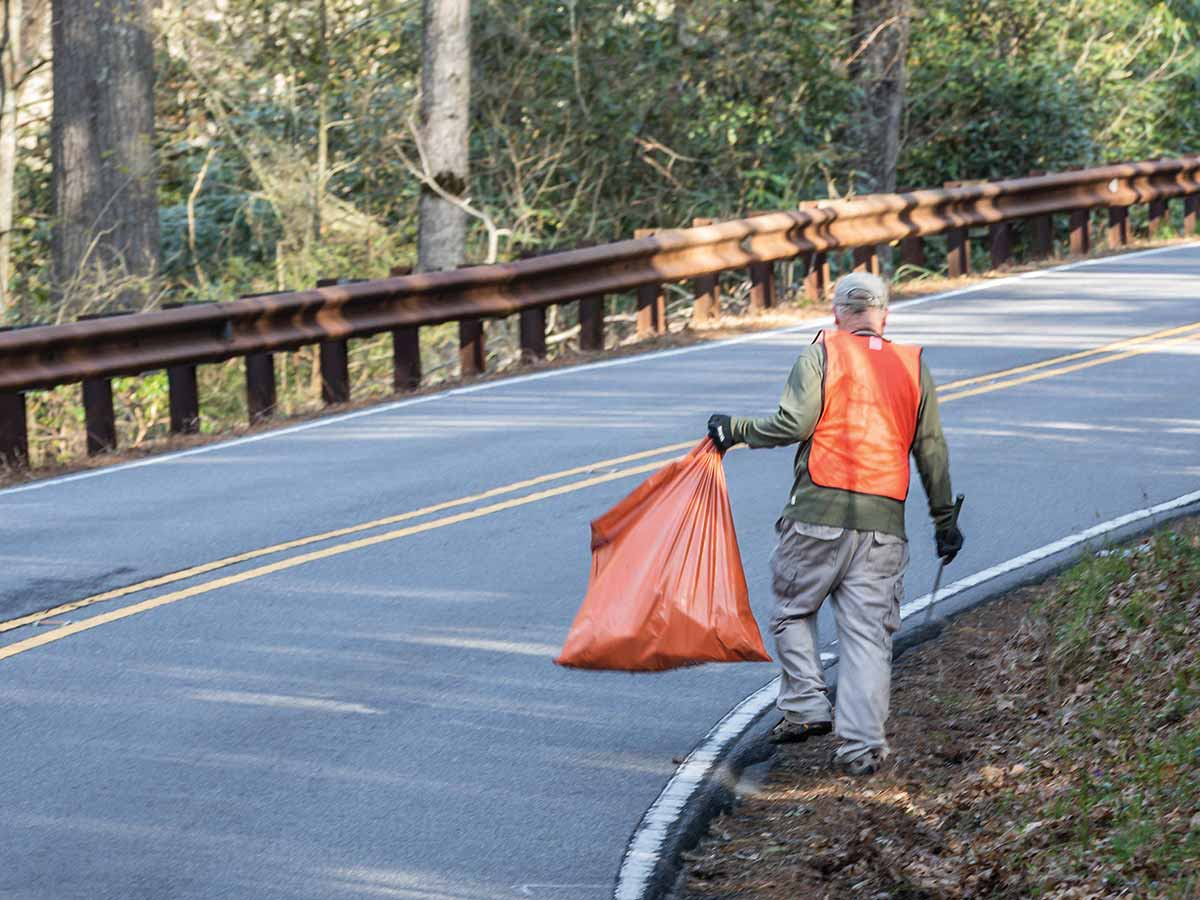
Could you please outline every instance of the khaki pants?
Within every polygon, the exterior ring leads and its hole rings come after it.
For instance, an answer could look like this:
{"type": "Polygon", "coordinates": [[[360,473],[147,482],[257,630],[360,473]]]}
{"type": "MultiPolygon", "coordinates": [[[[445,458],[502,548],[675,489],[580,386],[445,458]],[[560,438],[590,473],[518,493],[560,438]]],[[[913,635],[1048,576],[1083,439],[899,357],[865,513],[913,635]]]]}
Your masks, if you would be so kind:
{"type": "Polygon", "coordinates": [[[782,518],[776,527],[781,537],[771,560],[776,607],[771,625],[783,674],[777,704],[786,719],[797,722],[830,721],[831,711],[819,653],[817,614],[826,597],[832,601],[838,635],[839,679],[835,732],[840,742],[836,755],[847,762],[873,749],[885,756],[889,753],[884,730],[889,710],[893,634],[899,626],[904,572],[908,563],[907,541],[894,535],[798,523],[782,518]]]}

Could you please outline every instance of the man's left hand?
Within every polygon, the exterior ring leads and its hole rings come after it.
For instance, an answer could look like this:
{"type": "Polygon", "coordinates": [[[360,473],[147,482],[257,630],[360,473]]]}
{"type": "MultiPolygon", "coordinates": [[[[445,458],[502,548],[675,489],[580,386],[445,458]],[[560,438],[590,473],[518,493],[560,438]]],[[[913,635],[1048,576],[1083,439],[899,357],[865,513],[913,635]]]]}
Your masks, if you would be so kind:
{"type": "Polygon", "coordinates": [[[708,420],[707,427],[708,435],[719,450],[723,452],[727,450],[736,443],[732,434],[732,422],[730,416],[723,414],[714,414],[708,420]]]}
{"type": "Polygon", "coordinates": [[[953,524],[936,532],[935,536],[937,547],[937,554],[945,564],[949,564],[962,549],[964,542],[963,534],[957,526],[953,524]]]}

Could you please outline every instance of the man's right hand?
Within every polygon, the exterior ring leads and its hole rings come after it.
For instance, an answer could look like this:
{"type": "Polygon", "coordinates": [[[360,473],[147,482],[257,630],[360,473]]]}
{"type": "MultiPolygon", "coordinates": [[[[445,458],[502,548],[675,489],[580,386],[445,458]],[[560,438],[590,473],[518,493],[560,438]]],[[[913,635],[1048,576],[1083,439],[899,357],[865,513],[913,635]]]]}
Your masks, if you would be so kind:
{"type": "Polygon", "coordinates": [[[946,565],[951,562],[962,549],[964,542],[964,537],[957,525],[951,525],[946,528],[937,531],[935,536],[937,548],[937,554],[946,565]]]}
{"type": "Polygon", "coordinates": [[[736,443],[732,434],[731,417],[724,414],[713,414],[708,420],[707,427],[708,435],[719,450],[723,452],[727,450],[736,443]]]}

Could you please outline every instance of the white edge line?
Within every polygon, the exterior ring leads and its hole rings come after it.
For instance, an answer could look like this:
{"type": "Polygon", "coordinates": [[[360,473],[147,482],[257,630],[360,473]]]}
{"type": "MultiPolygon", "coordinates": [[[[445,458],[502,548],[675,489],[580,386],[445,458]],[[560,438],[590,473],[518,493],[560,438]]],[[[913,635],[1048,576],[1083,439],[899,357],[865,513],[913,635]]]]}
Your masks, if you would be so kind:
{"type": "MultiPolygon", "coordinates": [[[[1127,525],[1153,518],[1159,514],[1200,502],[1200,491],[1195,491],[1165,502],[1120,516],[1038,548],[955,582],[939,591],[938,597],[940,602],[989,581],[1050,557],[1056,554],[1094,539],[1105,536],[1127,525]]],[[[903,605],[901,609],[902,620],[926,608],[931,603],[931,594],[926,594],[903,605]]]]}
{"type": "MultiPolygon", "coordinates": [[[[215,442],[191,449],[155,455],[139,460],[37,481],[0,490],[0,497],[76,482],[285,436],[441,399],[572,374],[663,359],[698,352],[717,349],[823,327],[833,323],[829,316],[799,324],[724,340],[699,343],[692,346],[632,355],[601,361],[488,381],[345,413],[322,417],[316,420],[244,437],[215,442]]],[[[1012,276],[982,281],[973,285],[894,304],[891,309],[899,310],[992,288],[1004,284],[1043,277],[1056,273],[1117,260],[1122,261],[1157,254],[1195,248],[1194,242],[1078,261],[1012,276]]]]}
{"type": "MultiPolygon", "coordinates": [[[[753,720],[771,705],[777,692],[779,675],[741,701],[714,726],[679,767],[641,820],[630,839],[618,875],[613,900],[642,900],[659,861],[663,845],[675,822],[697,789],[717,765],[725,748],[743,733],[753,720]]],[[[939,592],[940,602],[979,585],[1124,527],[1200,501],[1200,490],[1120,516],[1015,557],[953,583],[939,592]]],[[[931,595],[927,594],[901,606],[901,617],[906,619],[928,607],[931,595]]]]}
{"type": "Polygon", "coordinates": [[[640,900],[656,868],[662,846],[672,826],[697,788],[715,766],[726,746],[743,732],[758,714],[772,702],[777,691],[778,676],[737,705],[718,722],[678,768],[640,822],[629,844],[622,862],[614,895],[615,900],[640,900]]]}

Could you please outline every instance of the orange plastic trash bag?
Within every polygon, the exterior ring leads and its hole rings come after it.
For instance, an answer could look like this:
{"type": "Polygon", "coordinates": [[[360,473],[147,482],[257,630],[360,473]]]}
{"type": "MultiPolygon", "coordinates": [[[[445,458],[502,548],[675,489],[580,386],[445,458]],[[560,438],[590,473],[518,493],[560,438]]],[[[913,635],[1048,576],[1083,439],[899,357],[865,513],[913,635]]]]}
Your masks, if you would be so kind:
{"type": "Polygon", "coordinates": [[[592,522],[592,565],[588,591],[556,663],[568,667],[633,671],[657,671],[709,662],[770,661],[751,609],[731,512],[721,454],[707,437],[683,459],[667,464],[601,517],[592,522]]]}

